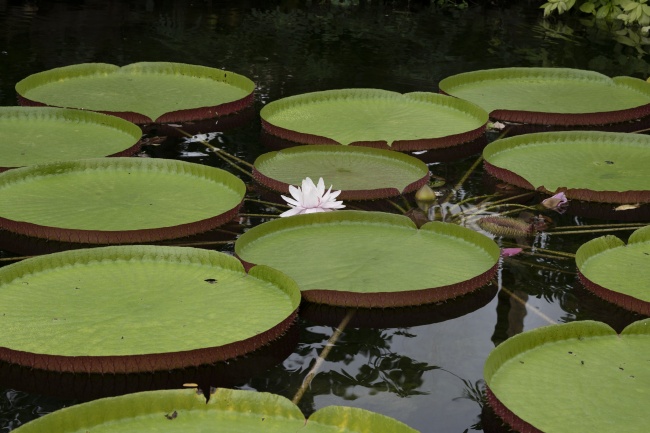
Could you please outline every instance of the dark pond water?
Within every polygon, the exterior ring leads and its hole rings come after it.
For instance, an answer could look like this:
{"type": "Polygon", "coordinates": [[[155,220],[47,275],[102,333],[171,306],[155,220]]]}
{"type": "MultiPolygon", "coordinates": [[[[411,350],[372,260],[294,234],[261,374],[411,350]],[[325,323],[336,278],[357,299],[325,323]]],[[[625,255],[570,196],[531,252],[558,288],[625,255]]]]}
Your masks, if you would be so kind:
{"type": "MultiPolygon", "coordinates": [[[[450,8],[442,10],[412,2],[349,2],[259,1],[58,1],[24,2],[0,0],[0,105],[16,105],[14,83],[35,72],[75,63],[102,62],[122,65],[139,61],[174,61],[227,69],[251,77],[257,84],[255,112],[266,103],[282,97],[312,91],[350,87],[374,87],[397,91],[437,91],[437,83],[448,75],[479,69],[513,66],[571,67],[598,71],[611,76],[630,75],[645,79],[650,72],[645,46],[593,22],[541,20],[540,1],[499,2],[498,6],[473,6],[465,10],[450,8]]],[[[404,319],[393,318],[390,311],[379,313],[388,325],[358,327],[353,323],[344,329],[298,405],[306,415],[326,405],[346,405],[372,410],[398,419],[423,432],[449,432],[482,431],[480,392],[484,360],[495,345],[520,332],[553,323],[587,319],[603,320],[620,329],[636,317],[599,301],[578,286],[573,258],[545,255],[541,248],[574,253],[580,244],[603,233],[575,235],[541,234],[529,241],[537,253],[506,259],[494,284],[466,298],[431,309],[410,311],[404,319]]],[[[262,355],[233,386],[293,397],[337,327],[318,318],[302,317],[296,330],[299,343],[270,367],[262,355]]],[[[30,393],[38,379],[16,375],[10,389],[0,382],[0,431],[9,431],[32,419],[78,401],[30,393]]],[[[225,133],[212,143],[251,162],[266,150],[260,142],[260,119],[255,115],[246,125],[225,133]]],[[[146,156],[174,158],[231,169],[201,147],[170,140],[162,146],[144,148],[146,156]]],[[[430,164],[431,171],[453,186],[476,161],[477,155],[457,161],[430,164]]],[[[452,203],[486,193],[485,178],[480,166],[451,198],[452,203]]],[[[604,222],[565,215],[554,217],[559,226],[582,226],[604,222]]],[[[246,213],[266,213],[264,206],[247,204],[246,213]]],[[[265,218],[253,217],[245,224],[258,225],[265,218]]],[[[608,231],[626,239],[630,231],[608,231]]]]}

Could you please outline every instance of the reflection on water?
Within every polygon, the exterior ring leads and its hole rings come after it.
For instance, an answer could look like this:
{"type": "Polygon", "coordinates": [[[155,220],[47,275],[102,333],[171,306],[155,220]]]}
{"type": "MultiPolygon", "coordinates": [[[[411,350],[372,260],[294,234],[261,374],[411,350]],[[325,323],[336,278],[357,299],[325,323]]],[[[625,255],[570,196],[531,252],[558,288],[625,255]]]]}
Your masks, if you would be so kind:
{"type": "MultiPolygon", "coordinates": [[[[263,1],[259,0],[182,2],[177,0],[87,1],[0,1],[0,105],[15,105],[14,84],[27,75],[51,68],[85,62],[126,64],[138,61],[176,61],[227,69],[251,77],[257,84],[255,109],[240,124],[222,125],[210,130],[224,131],[211,143],[251,162],[266,149],[260,140],[259,109],[267,102],[298,93],[348,87],[374,87],[397,91],[437,91],[437,83],[448,75],[479,69],[513,66],[561,66],[596,70],[611,76],[630,75],[645,79],[650,72],[646,42],[623,29],[613,29],[595,21],[542,20],[538,1],[500,2],[498,7],[473,6],[466,10],[438,9],[418,1],[356,2],[351,7],[306,0],[263,1]]],[[[532,239],[529,246],[539,254],[505,258],[495,285],[474,295],[481,299],[469,306],[460,299],[451,309],[437,308],[414,310],[410,321],[375,322],[391,310],[374,311],[371,322],[351,322],[337,340],[299,404],[306,414],[329,404],[361,407],[394,417],[423,432],[447,432],[480,431],[482,372],[485,357],[495,345],[522,331],[547,324],[587,319],[604,320],[618,330],[639,317],[608,305],[582,289],[576,280],[574,259],[543,256],[542,249],[572,252],[595,235],[544,235],[532,239]]],[[[321,310],[301,318],[298,347],[282,362],[239,383],[239,387],[277,393],[292,399],[335,330],[336,321],[325,321],[321,310]]],[[[33,418],[75,402],[25,393],[18,383],[0,393],[0,431],[8,431],[33,418]]],[[[143,156],[182,159],[228,169],[229,165],[197,143],[186,143],[172,131],[161,128],[151,132],[143,156]]],[[[456,161],[429,163],[433,173],[446,179],[445,195],[475,162],[476,155],[456,161]]],[[[453,202],[486,193],[486,178],[479,167],[452,197],[453,202]]],[[[587,225],[596,220],[565,214],[556,218],[556,225],[587,225]]],[[[248,203],[245,212],[253,214],[270,212],[267,206],[248,203]]],[[[246,228],[260,223],[265,218],[252,216],[240,221],[246,228]]],[[[214,249],[231,252],[232,245],[215,244],[214,249]]],[[[192,133],[209,132],[202,124],[192,133]]],[[[625,240],[630,231],[615,232],[625,240]]]]}

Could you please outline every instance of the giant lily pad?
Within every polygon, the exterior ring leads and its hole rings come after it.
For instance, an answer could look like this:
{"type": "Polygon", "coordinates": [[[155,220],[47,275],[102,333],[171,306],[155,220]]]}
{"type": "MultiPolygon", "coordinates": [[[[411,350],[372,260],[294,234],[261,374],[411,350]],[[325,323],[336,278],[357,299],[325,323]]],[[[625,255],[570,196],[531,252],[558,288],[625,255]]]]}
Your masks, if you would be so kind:
{"type": "Polygon", "coordinates": [[[474,290],[488,282],[495,274],[500,251],[498,247],[491,239],[458,225],[436,222],[427,223],[418,229],[410,219],[404,216],[378,212],[347,211],[299,215],[267,222],[244,233],[237,241],[235,247],[236,255],[249,264],[265,264],[280,270],[296,280],[305,299],[311,302],[342,306],[379,307],[417,305],[449,299],[474,290]]]}
{"type": "Polygon", "coordinates": [[[549,326],[525,332],[508,339],[491,352],[486,361],[484,373],[488,389],[488,401],[497,414],[519,432],[567,433],[607,433],[612,432],[643,433],[648,431],[646,411],[650,401],[650,371],[647,366],[650,352],[650,318],[630,325],[619,335],[605,323],[589,321],[549,326]]]}
{"type": "Polygon", "coordinates": [[[17,83],[16,88],[22,105],[43,105],[90,110],[113,114],[139,124],[155,122],[159,123],[178,122],[216,117],[236,112],[252,104],[253,100],[254,83],[246,77],[227,71],[201,66],[164,62],[142,62],[120,67],[115,65],[99,63],[80,64],[58,68],[34,74],[17,83]]]}
{"type": "Polygon", "coordinates": [[[448,147],[473,140],[483,135],[488,117],[484,110],[468,102],[433,93],[419,92],[404,94],[376,89],[339,89],[292,96],[267,104],[261,111],[263,128],[269,133],[291,141],[306,144],[351,144],[378,147],[390,146],[393,150],[406,151],[448,147]]]}
{"type": "Polygon", "coordinates": [[[257,432],[280,433],[290,432],[319,433],[417,433],[417,431],[394,419],[380,414],[357,408],[337,406],[328,406],[318,410],[306,420],[299,408],[286,398],[275,394],[219,388],[212,393],[207,403],[202,393],[194,390],[174,390],[145,392],[98,400],[60,410],[30,422],[16,429],[16,433],[44,432],[63,433],[90,431],[97,433],[143,431],[188,432],[213,431],[250,433],[257,432]]]}
{"type": "Polygon", "coordinates": [[[391,151],[367,148],[321,145],[313,146],[302,146],[264,154],[256,159],[253,173],[256,180],[268,187],[282,193],[287,193],[289,185],[300,185],[302,180],[307,177],[314,179],[323,178],[328,185],[333,185],[333,190],[342,190],[339,199],[356,200],[385,198],[417,190],[429,180],[429,170],[426,164],[414,157],[391,151]]]}
{"type": "Polygon", "coordinates": [[[650,202],[650,178],[647,174],[647,169],[650,164],[650,137],[644,135],[590,131],[572,131],[529,134],[495,141],[491,143],[484,149],[485,167],[489,173],[511,184],[528,189],[535,189],[548,193],[564,190],[568,198],[588,201],[614,203],[643,203],[650,202]]]}
{"type": "Polygon", "coordinates": [[[600,297],[629,310],[650,316],[650,225],[637,230],[631,235],[627,246],[617,237],[610,235],[594,239],[582,245],[576,253],[576,261],[579,271],[579,277],[584,286],[600,297]]]}
{"type": "Polygon", "coordinates": [[[642,80],[629,77],[620,77],[610,78],[597,72],[564,68],[526,68],[516,67],[468,72],[445,78],[439,84],[440,90],[445,93],[472,102],[488,111],[493,119],[522,123],[561,125],[597,125],[627,121],[650,115],[650,84],[642,80]]]}
{"type": "Polygon", "coordinates": [[[0,174],[0,227],[16,233],[59,241],[100,244],[115,243],[134,243],[176,238],[209,230],[234,218],[243,200],[245,189],[244,183],[232,174],[216,168],[174,160],[135,158],[103,158],[45,164],[11,170],[0,174]]]}
{"type": "Polygon", "coordinates": [[[34,258],[0,269],[0,323],[3,330],[0,340],[0,359],[24,366],[51,371],[121,373],[168,370],[220,361],[254,350],[282,334],[293,321],[300,301],[300,292],[293,281],[278,271],[262,266],[252,268],[247,275],[239,260],[223,253],[192,248],[149,246],[119,246],[68,251],[34,258]]]}
{"type": "Polygon", "coordinates": [[[19,107],[0,107],[0,129],[3,133],[0,137],[0,172],[5,169],[55,161],[108,156],[121,156],[132,155],[139,147],[138,142],[142,134],[140,128],[133,124],[117,117],[87,111],[51,108],[19,107]]]}

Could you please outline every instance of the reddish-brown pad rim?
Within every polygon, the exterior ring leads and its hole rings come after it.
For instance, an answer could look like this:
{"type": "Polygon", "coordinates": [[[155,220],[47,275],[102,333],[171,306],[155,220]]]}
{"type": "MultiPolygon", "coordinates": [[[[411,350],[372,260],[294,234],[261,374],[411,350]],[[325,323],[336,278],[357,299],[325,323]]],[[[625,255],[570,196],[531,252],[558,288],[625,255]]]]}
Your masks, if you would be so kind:
{"type": "MultiPolygon", "coordinates": [[[[132,156],[139,152],[142,146],[142,140],[140,140],[130,147],[119,152],[105,156],[108,157],[127,157],[132,156]]],[[[12,169],[20,167],[0,167],[0,173],[12,169]]]]}
{"type": "MultiPolygon", "coordinates": [[[[545,79],[551,77],[557,79],[584,80],[612,84],[634,90],[645,95],[650,99],[650,92],[645,81],[638,79],[624,76],[611,78],[594,71],[567,68],[551,67],[507,67],[503,68],[470,71],[446,77],[439,83],[439,93],[455,97],[453,90],[456,86],[479,81],[502,80],[515,80],[519,78],[528,78],[545,79]]],[[[569,126],[585,126],[608,125],[642,118],[650,114],[650,102],[638,106],[617,110],[593,112],[569,113],[503,109],[494,109],[488,114],[492,119],[516,123],[538,125],[569,126]]]]}
{"type": "MultiPolygon", "coordinates": [[[[254,94],[252,93],[238,100],[216,105],[175,111],[166,113],[157,119],[151,119],[143,114],[127,111],[97,111],[101,113],[115,116],[139,125],[144,125],[154,123],[159,123],[163,124],[170,123],[181,123],[214,118],[233,114],[252,106],[254,99],[254,94]]],[[[18,94],[17,97],[19,105],[26,106],[53,106],[40,102],[31,100],[18,94]]],[[[63,109],[69,107],[59,107],[63,109]]]]}
{"type": "Polygon", "coordinates": [[[642,118],[650,115],[650,103],[627,109],[606,112],[584,113],[564,113],[536,112],[520,110],[511,110],[501,109],[490,111],[490,117],[496,120],[509,122],[539,125],[576,126],[580,126],[584,125],[595,126],[614,124],[642,118]]]}
{"type": "MultiPolygon", "coordinates": [[[[341,190],[338,200],[374,200],[394,197],[415,191],[427,183],[429,179],[428,174],[420,179],[407,185],[403,191],[393,188],[381,188],[370,190],[341,190]]],[[[254,166],[252,173],[255,180],[261,184],[279,193],[288,194],[290,185],[281,181],[269,177],[263,174],[254,166]]]]}
{"type": "MultiPolygon", "coordinates": [[[[350,145],[392,150],[406,152],[448,148],[460,145],[477,139],[485,134],[485,124],[475,129],[443,137],[412,140],[395,140],[390,147],[386,141],[359,141],[350,143],[350,145]]],[[[322,136],[294,131],[274,125],[263,119],[262,120],[262,127],[263,131],[271,135],[298,145],[303,144],[324,144],[341,145],[340,143],[332,139],[322,136]]]]}
{"type": "Polygon", "coordinates": [[[650,303],[626,294],[607,289],[589,279],[578,269],[578,276],[581,283],[585,288],[600,298],[608,302],[616,305],[630,311],[650,317],[650,303]]]}
{"type": "Polygon", "coordinates": [[[199,366],[153,372],[117,374],[85,373],[84,374],[41,370],[0,361],[0,387],[18,389],[27,393],[44,395],[60,399],[74,399],[78,401],[85,401],[137,392],[164,389],[177,389],[188,383],[198,384],[198,389],[209,390],[214,387],[225,387],[232,388],[278,365],[294,351],[299,342],[299,327],[296,320],[284,334],[270,343],[242,356],[199,366]]]}
{"type": "Polygon", "coordinates": [[[519,175],[511,171],[491,164],[484,160],[484,166],[486,171],[493,176],[515,186],[529,190],[542,192],[546,194],[552,195],[560,192],[564,192],[567,198],[571,199],[596,202],[626,204],[635,203],[646,203],[650,202],[650,190],[610,191],[598,191],[582,188],[560,188],[556,191],[550,191],[543,187],[535,189],[532,184],[519,175]]]}
{"type": "Polygon", "coordinates": [[[0,347],[0,360],[30,368],[53,372],[80,373],[119,374],[149,372],[158,372],[208,364],[223,361],[247,354],[277,339],[287,331],[297,318],[297,308],[284,320],[268,330],[249,338],[221,346],[176,352],[140,355],[110,356],[68,356],[39,354],[14,350],[4,347],[0,347]]]}
{"type": "Polygon", "coordinates": [[[237,206],[217,216],[197,221],[174,226],[135,230],[113,231],[69,229],[37,225],[32,223],[11,220],[0,216],[0,228],[17,234],[62,242],[105,245],[112,244],[129,244],[158,241],[179,238],[205,232],[224,224],[235,218],[243,204],[243,198],[237,206]]]}
{"type": "MultiPolygon", "coordinates": [[[[498,262],[489,269],[481,274],[463,282],[434,288],[396,292],[386,292],[364,293],[330,290],[309,290],[301,291],[303,299],[308,302],[318,304],[324,304],[336,307],[379,308],[406,307],[427,304],[449,300],[469,293],[487,284],[496,274],[499,266],[498,262]]],[[[246,261],[237,256],[247,271],[256,265],[246,261]]]]}
{"type": "Polygon", "coordinates": [[[513,429],[520,433],[544,433],[519,417],[511,411],[498,399],[486,384],[486,394],[488,403],[498,417],[499,417],[513,429]]]}
{"type": "MultiPolygon", "coordinates": [[[[487,305],[497,295],[498,287],[494,284],[487,284],[470,293],[448,300],[422,305],[392,308],[361,308],[353,309],[354,313],[348,325],[357,328],[402,327],[422,326],[454,319],[470,313],[487,305]]],[[[350,308],[323,304],[316,304],[303,300],[300,307],[299,316],[315,324],[337,327],[350,312],[350,308]]]]}

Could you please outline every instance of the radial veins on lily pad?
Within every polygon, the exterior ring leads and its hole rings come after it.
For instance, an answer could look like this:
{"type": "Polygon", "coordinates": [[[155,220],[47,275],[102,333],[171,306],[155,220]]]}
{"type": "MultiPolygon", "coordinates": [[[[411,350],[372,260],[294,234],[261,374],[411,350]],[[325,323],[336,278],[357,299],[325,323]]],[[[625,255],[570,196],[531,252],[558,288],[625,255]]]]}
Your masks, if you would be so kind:
{"type": "Polygon", "coordinates": [[[123,373],[163,371],[213,363],[248,353],[277,338],[293,323],[300,300],[300,292],[295,282],[279,271],[263,266],[253,267],[247,274],[238,259],[224,253],[192,248],[152,246],[118,246],[75,250],[35,257],[0,269],[0,327],[4,330],[0,337],[0,360],[42,370],[79,373],[123,373]]]}
{"type": "Polygon", "coordinates": [[[207,231],[233,219],[242,203],[245,192],[244,182],[227,171],[212,167],[175,160],[139,158],[97,158],[37,165],[8,171],[0,174],[0,227],[15,233],[58,241],[95,244],[134,243],[177,238],[207,231]]]}
{"type": "Polygon", "coordinates": [[[180,390],[151,391],[98,400],[62,409],[30,422],[15,430],[16,433],[41,433],[45,431],[55,433],[74,433],[86,431],[94,433],[112,433],[132,431],[199,432],[217,431],[221,432],[310,433],[419,433],[404,423],[380,414],[357,408],[338,406],[329,406],[319,409],[306,420],[299,408],[286,398],[278,395],[260,392],[235,390],[221,388],[214,391],[207,402],[202,392],[190,389],[180,390]]]}
{"type": "Polygon", "coordinates": [[[23,105],[45,105],[98,111],[117,115],[138,124],[155,122],[162,123],[212,118],[236,112],[252,104],[255,85],[250,79],[232,72],[202,66],[165,62],[140,62],[120,67],[115,65],[100,63],[78,64],[49,70],[31,75],[17,83],[16,88],[23,105]]]}
{"type": "Polygon", "coordinates": [[[312,302],[343,306],[380,307],[416,305],[440,301],[467,293],[487,283],[495,274],[500,250],[492,240],[476,232],[457,225],[437,222],[428,223],[418,229],[410,219],[404,216],[385,213],[341,210],[334,212],[299,215],[267,222],[248,231],[237,240],[235,247],[236,254],[247,264],[265,264],[280,270],[296,280],[305,299],[312,302]]]}
{"type": "Polygon", "coordinates": [[[378,89],[339,89],[292,96],[267,104],[260,112],[263,128],[269,133],[294,142],[306,144],[353,144],[380,147],[388,146],[394,150],[421,150],[448,147],[473,140],[483,135],[488,118],[484,110],[468,102],[435,93],[417,92],[404,94],[378,89]]]}
{"type": "Polygon", "coordinates": [[[650,84],[640,79],[629,77],[619,77],[611,78],[593,71],[564,68],[532,68],[514,67],[466,72],[445,78],[439,84],[440,90],[445,93],[474,103],[484,108],[493,119],[522,123],[561,125],[600,125],[628,121],[650,115],[650,84]]]}
{"type": "Polygon", "coordinates": [[[269,152],[257,158],[254,164],[253,175],[258,182],[278,192],[286,193],[290,185],[299,185],[304,178],[309,177],[316,179],[321,177],[336,190],[342,191],[338,199],[349,200],[365,200],[391,197],[417,190],[429,180],[429,170],[426,164],[413,156],[387,150],[358,147],[323,145],[311,145],[309,146],[298,146],[276,152],[269,152]]]}

